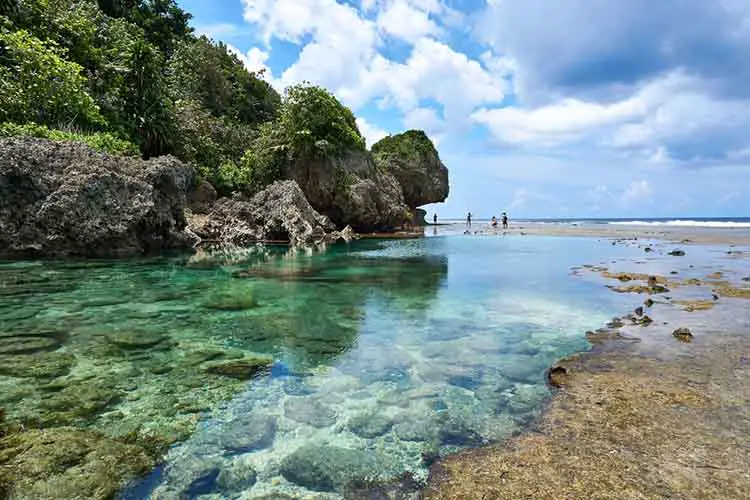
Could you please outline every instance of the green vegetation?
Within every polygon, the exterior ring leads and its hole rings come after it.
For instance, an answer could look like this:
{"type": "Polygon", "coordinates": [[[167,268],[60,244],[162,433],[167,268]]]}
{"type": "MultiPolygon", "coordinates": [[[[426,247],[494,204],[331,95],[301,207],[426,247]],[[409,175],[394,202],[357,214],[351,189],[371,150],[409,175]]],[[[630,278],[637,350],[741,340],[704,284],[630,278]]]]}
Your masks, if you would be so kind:
{"type": "Polygon", "coordinates": [[[403,161],[420,160],[430,156],[438,157],[438,154],[432,142],[422,130],[410,130],[403,133],[385,137],[372,146],[371,150],[377,159],[383,159],[396,158],[403,161]]]}
{"type": "Polygon", "coordinates": [[[45,126],[31,123],[23,125],[19,125],[11,123],[0,123],[0,138],[4,137],[25,136],[44,138],[61,141],[77,141],[82,142],[99,151],[115,155],[132,156],[137,156],[139,151],[136,145],[128,141],[120,139],[109,133],[99,133],[85,134],[52,129],[45,126]]]}
{"type": "Polygon", "coordinates": [[[190,15],[179,8],[175,0],[0,0],[0,136],[23,135],[84,142],[99,150],[119,154],[133,154],[135,146],[145,158],[171,153],[192,165],[223,195],[239,190],[252,194],[283,177],[289,162],[338,156],[351,149],[364,150],[365,144],[352,113],[325,89],[306,84],[290,87],[282,98],[259,74],[248,71],[226,45],[193,34],[189,25],[190,15]]]}

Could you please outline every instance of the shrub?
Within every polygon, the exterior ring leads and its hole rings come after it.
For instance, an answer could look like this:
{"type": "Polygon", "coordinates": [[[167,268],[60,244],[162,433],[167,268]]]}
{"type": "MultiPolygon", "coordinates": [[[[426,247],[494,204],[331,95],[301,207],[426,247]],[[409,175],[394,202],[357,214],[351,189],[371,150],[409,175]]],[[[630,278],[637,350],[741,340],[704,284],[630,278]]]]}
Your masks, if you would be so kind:
{"type": "Polygon", "coordinates": [[[76,141],[85,143],[90,147],[96,150],[114,155],[133,156],[138,156],[139,151],[136,145],[128,141],[120,139],[108,133],[97,133],[87,134],[51,129],[45,126],[31,123],[22,125],[11,123],[0,123],[0,137],[28,136],[60,141],[76,141]]]}
{"type": "Polygon", "coordinates": [[[365,141],[358,129],[353,113],[339,102],[331,93],[320,87],[301,84],[287,89],[279,123],[280,131],[283,135],[283,139],[295,157],[320,157],[337,156],[349,149],[365,150],[365,141]]]}
{"type": "Polygon", "coordinates": [[[44,42],[24,30],[12,31],[0,26],[0,121],[26,122],[31,121],[55,126],[62,123],[70,125],[101,126],[105,124],[98,107],[87,91],[87,80],[81,73],[82,67],[76,63],[66,60],[64,51],[52,42],[44,42]]]}

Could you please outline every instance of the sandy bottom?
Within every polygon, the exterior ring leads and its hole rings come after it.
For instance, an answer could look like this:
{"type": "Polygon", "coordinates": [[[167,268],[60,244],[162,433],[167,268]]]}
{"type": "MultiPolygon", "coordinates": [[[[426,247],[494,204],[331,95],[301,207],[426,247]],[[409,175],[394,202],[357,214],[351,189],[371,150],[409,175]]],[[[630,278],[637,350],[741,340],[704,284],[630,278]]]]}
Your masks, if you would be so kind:
{"type": "MultiPolygon", "coordinates": [[[[658,278],[672,289],[664,293],[632,294],[634,310],[650,297],[655,303],[642,312],[654,322],[643,321],[637,312],[598,331],[587,334],[594,346],[592,351],[563,360],[551,372],[551,381],[560,387],[534,431],[526,433],[503,444],[459,453],[434,466],[425,496],[427,500],[498,499],[750,499],[750,306],[745,298],[750,290],[747,274],[747,259],[727,256],[717,265],[723,270],[720,281],[714,272],[701,279],[678,281],[674,276],[658,278]],[[689,328],[693,338],[674,336],[677,328],[689,328]],[[697,300],[700,307],[685,306],[697,300]]],[[[610,273],[608,283],[639,283],[632,290],[643,290],[649,276],[638,275],[639,263],[617,264],[633,274],[627,277],[610,273]]],[[[688,238],[694,241],[729,244],[743,241],[738,238],[718,239],[712,231],[691,231],[688,238]]],[[[595,267],[574,271],[585,279],[597,279],[604,269],[595,267]]],[[[678,276],[699,266],[688,258],[674,274],[678,276]]],[[[616,238],[625,238],[624,229],[616,229],[616,238]]],[[[691,247],[687,255],[700,249],[691,247]]],[[[653,236],[636,233],[638,238],[653,236]]],[[[566,230],[568,236],[578,229],[566,230]]]]}

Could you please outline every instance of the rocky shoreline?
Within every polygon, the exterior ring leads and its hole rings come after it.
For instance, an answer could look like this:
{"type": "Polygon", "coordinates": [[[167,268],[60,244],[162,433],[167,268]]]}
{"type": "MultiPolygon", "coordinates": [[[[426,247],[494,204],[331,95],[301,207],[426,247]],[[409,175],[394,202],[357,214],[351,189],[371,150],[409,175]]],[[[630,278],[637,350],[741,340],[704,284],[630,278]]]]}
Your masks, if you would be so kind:
{"type": "Polygon", "coordinates": [[[81,143],[22,137],[0,139],[0,258],[129,257],[188,250],[206,242],[241,246],[268,241],[282,241],[294,246],[319,245],[353,238],[356,232],[388,232],[418,224],[419,205],[444,201],[448,194],[448,172],[431,142],[422,132],[411,131],[384,139],[370,151],[353,151],[326,160],[292,161],[285,167],[284,177],[252,195],[240,193],[220,199],[212,185],[198,179],[195,169],[168,155],[148,160],[102,154],[81,143]]]}
{"type": "MultiPolygon", "coordinates": [[[[728,251],[720,268],[703,269],[704,277],[679,278],[682,273],[694,275],[697,262],[661,264],[674,270],[667,276],[631,272],[639,263],[629,263],[627,271],[608,270],[606,264],[579,267],[572,272],[588,280],[597,274],[611,282],[637,284],[629,290],[613,290],[633,294],[634,311],[587,335],[593,349],[560,361],[548,371],[550,385],[559,389],[534,428],[505,443],[466,451],[444,459],[433,467],[424,496],[426,500],[549,498],[619,498],[628,499],[693,498],[722,499],[750,497],[750,417],[750,390],[746,381],[750,373],[750,314],[745,299],[750,297],[750,265],[728,251]]],[[[651,246],[666,255],[669,248],[654,242],[651,246]]]]}

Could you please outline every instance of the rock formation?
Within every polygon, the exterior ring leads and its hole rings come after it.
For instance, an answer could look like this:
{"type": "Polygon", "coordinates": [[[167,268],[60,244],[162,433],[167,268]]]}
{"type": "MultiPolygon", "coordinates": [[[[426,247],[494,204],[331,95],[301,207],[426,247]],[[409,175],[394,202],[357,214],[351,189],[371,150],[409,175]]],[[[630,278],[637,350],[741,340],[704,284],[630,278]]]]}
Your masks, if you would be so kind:
{"type": "Polygon", "coordinates": [[[418,207],[430,203],[443,202],[449,194],[448,170],[440,159],[438,153],[433,144],[423,131],[411,130],[400,134],[389,136],[372,146],[372,150],[378,169],[393,175],[401,186],[405,203],[413,210],[418,207]]]}
{"type": "Polygon", "coordinates": [[[351,151],[340,158],[314,161],[296,161],[287,167],[286,177],[298,182],[313,208],[328,217],[339,227],[349,225],[358,231],[386,230],[414,222],[417,207],[426,204],[444,201],[449,194],[448,172],[429,138],[422,131],[410,131],[387,137],[373,146],[372,153],[364,151],[351,151]]]}
{"type": "Polygon", "coordinates": [[[194,169],[169,156],[148,160],[106,155],[77,142],[59,142],[33,138],[0,139],[0,257],[121,257],[148,254],[189,247],[201,239],[241,246],[263,241],[281,240],[300,245],[351,239],[354,231],[388,230],[416,223],[419,205],[444,201],[448,194],[448,174],[432,143],[423,132],[410,131],[383,139],[373,147],[373,152],[351,151],[336,158],[290,161],[285,170],[286,180],[274,183],[251,198],[239,195],[217,200],[216,190],[206,181],[196,182],[194,169]]]}
{"type": "Polygon", "coordinates": [[[191,216],[189,229],[201,238],[206,240],[243,246],[257,242],[275,240],[288,241],[294,245],[309,244],[326,240],[327,233],[336,230],[328,218],[319,214],[311,207],[297,183],[293,181],[278,181],[251,198],[239,196],[220,199],[207,214],[191,216]]]}
{"type": "Polygon", "coordinates": [[[147,161],[128,157],[109,156],[95,151],[81,143],[52,141],[33,138],[11,138],[0,140],[0,257],[49,256],[71,256],[94,257],[139,255],[184,247],[188,242],[183,230],[186,224],[184,213],[187,191],[195,181],[195,174],[192,168],[169,156],[161,157],[147,161]]]}

